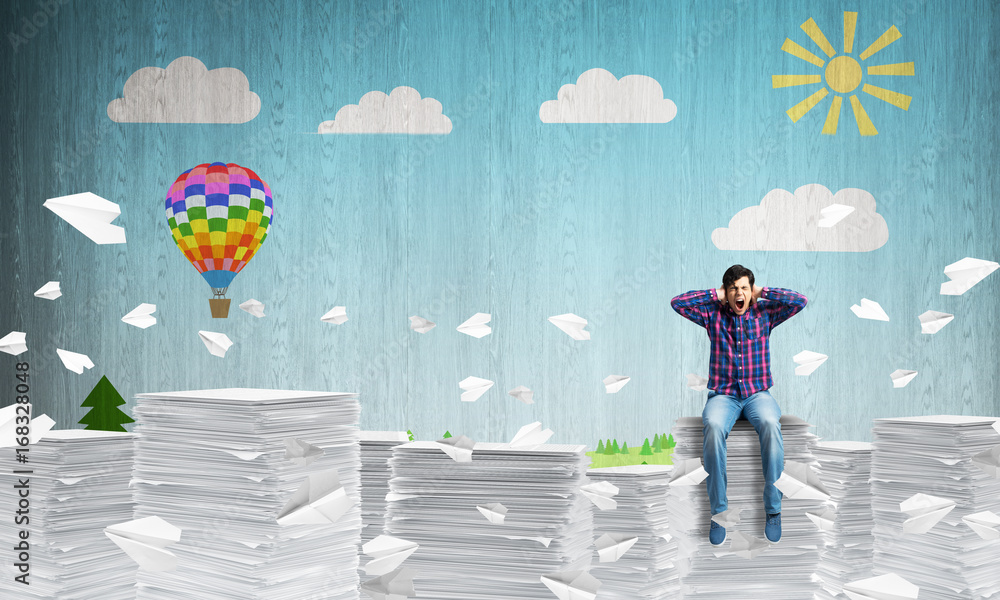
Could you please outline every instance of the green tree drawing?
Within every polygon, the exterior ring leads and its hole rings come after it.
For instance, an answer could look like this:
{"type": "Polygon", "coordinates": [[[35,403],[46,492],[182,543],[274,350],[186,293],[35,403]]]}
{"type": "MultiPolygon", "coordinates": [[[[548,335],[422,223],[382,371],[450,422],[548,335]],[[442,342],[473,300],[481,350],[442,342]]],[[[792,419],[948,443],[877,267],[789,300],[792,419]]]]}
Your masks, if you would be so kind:
{"type": "Polygon", "coordinates": [[[414,437],[412,431],[408,429],[406,432],[408,436],[408,440],[412,442],[413,440],[414,442],[414,437]]]}
{"type": "Polygon", "coordinates": [[[616,439],[614,439],[613,442],[613,449],[612,453],[615,454],[620,453],[620,448],[616,439]]]}
{"type": "Polygon", "coordinates": [[[622,446],[620,452],[622,454],[629,454],[629,449],[628,451],[627,443],[623,441],[622,446]]]}
{"type": "Polygon", "coordinates": [[[615,450],[613,449],[611,439],[609,438],[606,442],[604,448],[604,454],[606,455],[610,455],[614,454],[615,450]]]}
{"type": "Polygon", "coordinates": [[[78,423],[88,426],[84,429],[93,430],[127,432],[123,424],[135,422],[134,420],[117,407],[127,403],[106,376],[102,376],[80,407],[91,409],[78,423]]]}
{"type": "Polygon", "coordinates": [[[654,436],[654,441],[652,447],[653,452],[658,453],[662,452],[662,440],[658,434],[654,436]]]}
{"type": "Polygon", "coordinates": [[[667,440],[667,444],[666,447],[669,448],[673,448],[676,446],[676,442],[674,440],[672,436],[672,434],[670,434],[667,440]]]}
{"type": "Polygon", "coordinates": [[[639,454],[642,456],[648,456],[654,454],[650,445],[648,436],[644,441],[644,442],[639,454]]]}
{"type": "Polygon", "coordinates": [[[446,431],[443,436],[443,439],[445,439],[453,437],[451,433],[449,433],[451,432],[446,430],[446,431]]]}
{"type": "Polygon", "coordinates": [[[603,440],[599,440],[599,443],[596,452],[598,454],[603,454],[604,452],[604,445],[603,440]]]}

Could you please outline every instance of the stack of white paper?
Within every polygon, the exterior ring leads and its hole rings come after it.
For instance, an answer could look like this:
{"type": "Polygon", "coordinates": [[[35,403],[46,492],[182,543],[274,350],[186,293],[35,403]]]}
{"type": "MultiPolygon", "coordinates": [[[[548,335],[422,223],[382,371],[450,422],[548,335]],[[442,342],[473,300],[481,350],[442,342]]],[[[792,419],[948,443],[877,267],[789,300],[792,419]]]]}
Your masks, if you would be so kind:
{"type": "Polygon", "coordinates": [[[136,518],[157,516],[182,530],[180,540],[169,548],[178,558],[177,570],[164,572],[139,571],[137,600],[196,598],[203,600],[299,600],[313,597],[334,600],[359,598],[358,551],[361,527],[360,495],[359,406],[356,394],[246,389],[225,389],[139,395],[135,411],[137,439],[133,484],[137,505],[136,518]]]}
{"type": "MultiPolygon", "coordinates": [[[[685,598],[713,598],[732,600],[736,588],[739,597],[777,600],[811,598],[819,586],[812,576],[817,568],[822,537],[805,513],[822,509],[825,500],[808,497],[798,500],[785,496],[782,500],[782,536],[778,544],[768,544],[764,534],[763,480],[759,443],[756,432],[746,420],[738,420],[727,439],[727,455],[728,506],[732,516],[739,515],[739,523],[727,527],[727,540],[720,546],[712,546],[708,539],[711,515],[705,481],[695,485],[670,485],[671,501],[668,505],[670,533],[677,539],[682,588],[685,598]]],[[[786,466],[790,461],[811,469],[814,460],[809,446],[816,436],[808,432],[809,424],[795,416],[783,415],[781,421],[786,466]]],[[[673,458],[674,465],[685,459],[701,461],[703,450],[703,423],[701,417],[682,417],[676,421],[672,434],[676,442],[673,458]]]]}
{"type": "Polygon", "coordinates": [[[997,597],[1000,589],[1000,543],[982,538],[963,518],[987,511],[1000,515],[1000,480],[979,466],[975,457],[1000,445],[1000,436],[994,427],[995,417],[938,415],[916,417],[875,419],[873,430],[872,487],[874,521],[874,573],[894,572],[918,587],[920,600],[997,597]]]}
{"type": "Polygon", "coordinates": [[[814,444],[812,450],[818,464],[816,469],[822,483],[831,496],[826,508],[807,515],[822,533],[825,543],[817,573],[822,581],[821,588],[816,594],[817,600],[831,600],[841,594],[844,584],[872,577],[873,525],[871,488],[869,481],[871,466],[872,445],[865,442],[843,441],[823,441],[814,444]]]}
{"type": "Polygon", "coordinates": [[[0,520],[0,537],[3,541],[3,559],[0,563],[0,597],[26,599],[75,599],[130,600],[135,598],[135,577],[137,565],[104,534],[105,527],[132,519],[133,509],[132,492],[128,487],[132,469],[134,435],[129,433],[80,430],[51,430],[38,442],[27,447],[27,463],[14,462],[14,449],[6,448],[11,464],[0,473],[0,504],[10,513],[0,520]],[[29,573],[26,586],[14,579],[22,573],[16,562],[28,563],[29,573]],[[19,509],[21,491],[26,494],[28,507],[19,509]],[[11,470],[28,470],[31,474],[14,474],[11,470]],[[26,552],[27,561],[18,561],[20,552],[26,552]],[[21,538],[20,531],[28,531],[27,539],[21,538]],[[27,548],[15,549],[23,540],[27,548]]]}
{"type": "Polygon", "coordinates": [[[609,482],[619,489],[614,498],[617,504],[615,510],[594,510],[594,536],[596,541],[590,574],[602,582],[597,598],[629,600],[676,598],[680,591],[679,574],[675,564],[677,557],[677,544],[668,532],[669,480],[673,467],[660,465],[637,465],[588,470],[590,480],[609,482]]]}
{"type": "Polygon", "coordinates": [[[409,441],[407,432],[391,431],[360,431],[361,468],[361,509],[363,526],[360,543],[366,543],[384,533],[384,527],[386,508],[386,496],[389,491],[389,482],[392,473],[389,463],[394,447],[409,441]]]}
{"type": "Polygon", "coordinates": [[[551,600],[554,596],[541,577],[559,580],[569,571],[585,570],[589,567],[594,540],[591,502],[579,490],[587,482],[586,471],[589,461],[583,445],[542,445],[513,448],[508,444],[475,443],[470,462],[459,462],[444,452],[438,442],[417,441],[397,446],[393,452],[386,528],[387,534],[419,544],[418,550],[401,565],[416,570],[413,585],[420,599],[476,600],[527,599],[551,600]],[[507,510],[502,519],[489,517],[477,507],[482,506],[488,514],[499,513],[498,503],[507,510]]]}

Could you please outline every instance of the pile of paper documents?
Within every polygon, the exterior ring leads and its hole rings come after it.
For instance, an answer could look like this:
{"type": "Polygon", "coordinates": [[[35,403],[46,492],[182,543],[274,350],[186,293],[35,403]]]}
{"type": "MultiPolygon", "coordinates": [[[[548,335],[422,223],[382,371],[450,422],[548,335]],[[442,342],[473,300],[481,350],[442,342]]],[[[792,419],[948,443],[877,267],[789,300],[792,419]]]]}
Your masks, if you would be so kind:
{"type": "Polygon", "coordinates": [[[137,439],[134,479],[137,518],[156,516],[183,530],[178,542],[169,547],[179,563],[174,571],[139,570],[137,600],[196,598],[200,600],[299,600],[312,597],[334,600],[359,598],[358,551],[361,527],[360,496],[359,405],[356,394],[246,389],[224,389],[138,395],[135,411],[137,439]]]}
{"type": "Polygon", "coordinates": [[[594,509],[594,535],[596,542],[590,574],[602,582],[598,597],[604,599],[636,600],[670,598],[678,597],[680,589],[679,575],[675,563],[677,556],[677,545],[668,531],[669,482],[672,466],[658,465],[629,466],[592,469],[587,473],[590,480],[608,482],[619,490],[613,497],[617,506],[612,510],[594,509]]]}
{"type": "Polygon", "coordinates": [[[1000,591],[1000,497],[997,461],[1000,456],[1000,435],[996,417],[938,415],[913,417],[875,419],[873,430],[872,484],[874,521],[874,572],[878,574],[892,572],[918,586],[920,600],[952,598],[996,598],[1000,591]]]}
{"type": "Polygon", "coordinates": [[[383,534],[386,510],[386,496],[389,491],[389,482],[392,473],[389,463],[394,447],[409,441],[407,432],[387,431],[360,431],[361,468],[361,508],[363,524],[361,543],[363,544],[383,534]]]}
{"type": "Polygon", "coordinates": [[[14,462],[15,448],[4,448],[4,454],[9,456],[8,465],[0,475],[0,506],[10,513],[0,520],[0,537],[3,541],[3,558],[0,581],[0,597],[13,599],[98,598],[105,600],[130,600],[135,598],[136,563],[117,547],[104,533],[104,527],[132,519],[133,507],[129,482],[132,472],[134,434],[75,429],[49,431],[37,442],[28,446],[26,463],[14,462]],[[26,585],[14,580],[23,573],[16,564],[26,564],[29,571],[26,585]],[[20,509],[21,491],[26,494],[27,505],[20,509]],[[13,470],[32,471],[28,474],[15,474],[13,470]],[[27,539],[21,538],[21,531],[28,531],[27,539]],[[22,551],[26,560],[19,560],[22,551]]]}
{"type": "Polygon", "coordinates": [[[588,578],[564,572],[588,569],[594,545],[592,503],[579,489],[588,482],[585,475],[589,462],[584,445],[561,445],[545,444],[512,448],[510,444],[477,443],[472,447],[471,460],[460,462],[444,451],[440,442],[418,441],[396,446],[390,464],[392,468],[386,523],[387,534],[419,544],[419,549],[402,564],[417,571],[413,584],[420,599],[500,600],[506,598],[550,600],[557,597],[547,585],[560,587],[568,598],[587,597],[575,586],[593,584],[588,578]],[[549,584],[543,583],[542,576],[549,576],[549,584]]]}

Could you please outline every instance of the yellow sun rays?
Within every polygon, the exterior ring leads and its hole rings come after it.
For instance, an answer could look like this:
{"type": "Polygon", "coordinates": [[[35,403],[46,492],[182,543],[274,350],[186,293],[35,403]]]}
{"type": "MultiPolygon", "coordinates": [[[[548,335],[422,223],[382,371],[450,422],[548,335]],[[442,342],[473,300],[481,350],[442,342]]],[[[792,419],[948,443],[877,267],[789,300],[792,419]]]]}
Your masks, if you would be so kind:
{"type": "Polygon", "coordinates": [[[828,96],[832,94],[832,99],[822,131],[823,135],[836,135],[844,96],[848,97],[861,136],[877,135],[878,131],[874,126],[856,93],[858,89],[862,92],[904,110],[908,110],[912,97],[862,81],[865,76],[914,76],[914,62],[877,65],[872,65],[863,70],[861,63],[902,37],[896,26],[892,26],[855,58],[851,56],[854,48],[854,40],[858,13],[845,11],[843,15],[843,53],[839,55],[824,33],[811,17],[800,27],[826,57],[825,59],[787,37],[781,48],[784,52],[822,69],[822,74],[804,75],[772,75],[772,88],[778,88],[825,83],[824,87],[816,91],[785,112],[795,123],[828,96]]]}

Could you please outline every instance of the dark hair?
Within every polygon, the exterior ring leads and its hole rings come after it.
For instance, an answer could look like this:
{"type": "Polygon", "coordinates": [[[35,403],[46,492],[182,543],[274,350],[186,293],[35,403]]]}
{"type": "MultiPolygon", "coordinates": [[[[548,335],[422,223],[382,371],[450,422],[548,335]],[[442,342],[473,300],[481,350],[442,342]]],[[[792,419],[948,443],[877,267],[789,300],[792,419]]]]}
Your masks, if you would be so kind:
{"type": "Polygon", "coordinates": [[[748,278],[751,289],[754,287],[754,275],[751,270],[741,265],[737,264],[732,266],[725,271],[723,278],[723,289],[728,289],[736,281],[744,276],[748,278]]]}

